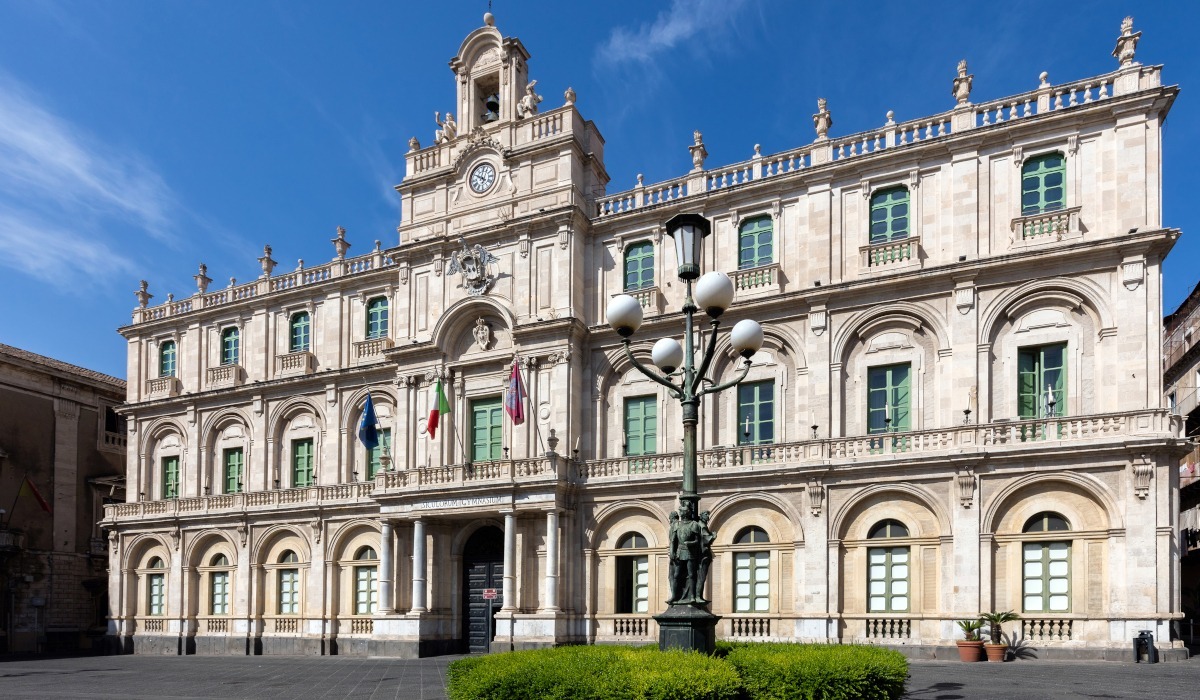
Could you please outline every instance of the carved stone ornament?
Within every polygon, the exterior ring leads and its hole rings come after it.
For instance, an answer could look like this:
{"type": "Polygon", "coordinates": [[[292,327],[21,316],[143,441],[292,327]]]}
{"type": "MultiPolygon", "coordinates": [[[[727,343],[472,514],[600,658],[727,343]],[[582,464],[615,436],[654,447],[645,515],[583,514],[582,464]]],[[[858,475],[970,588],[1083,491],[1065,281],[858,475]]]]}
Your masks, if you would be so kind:
{"type": "Polygon", "coordinates": [[[815,517],[820,516],[824,498],[824,492],[822,484],[820,480],[815,478],[810,478],[806,487],[811,515],[815,517]]]}
{"type": "Polygon", "coordinates": [[[492,335],[491,330],[487,323],[483,317],[479,317],[472,332],[476,343],[481,350],[487,350],[492,341],[492,335]]]}
{"type": "Polygon", "coordinates": [[[974,307],[975,299],[975,288],[969,285],[955,288],[955,304],[960,314],[966,314],[974,307]]]}
{"type": "Polygon", "coordinates": [[[352,245],[345,239],[346,229],[339,225],[336,229],[336,237],[331,240],[335,248],[338,259],[344,259],[348,250],[352,245]]]}
{"type": "Polygon", "coordinates": [[[961,506],[968,509],[972,506],[974,498],[975,478],[973,471],[969,468],[962,468],[957,471],[955,479],[960,502],[961,506]]]}
{"type": "Polygon", "coordinates": [[[1143,281],[1145,276],[1144,271],[1144,261],[1139,259],[1122,263],[1122,282],[1125,287],[1131,291],[1136,289],[1143,281]]]}
{"type": "Polygon", "coordinates": [[[815,335],[819,336],[827,329],[827,312],[823,310],[815,311],[810,315],[810,326],[815,335]]]}
{"type": "Polygon", "coordinates": [[[967,61],[964,59],[959,62],[957,70],[957,77],[953,80],[952,94],[956,100],[957,105],[962,106],[970,105],[969,98],[973,81],[973,75],[968,75],[967,61]]]}
{"type": "Polygon", "coordinates": [[[440,112],[435,111],[435,122],[440,129],[435,130],[434,141],[435,144],[449,143],[457,137],[457,126],[452,112],[447,111],[444,120],[441,116],[440,112]]]}
{"type": "Polygon", "coordinates": [[[238,523],[236,528],[239,538],[240,546],[244,548],[247,544],[248,528],[246,523],[238,523]]]}
{"type": "Polygon", "coordinates": [[[154,296],[148,292],[148,282],[145,280],[141,280],[140,283],[139,290],[135,291],[134,293],[138,300],[139,308],[146,308],[150,299],[154,296]]]}
{"type": "Polygon", "coordinates": [[[174,527],[169,533],[170,538],[171,538],[174,550],[178,551],[180,547],[181,539],[181,532],[179,527],[174,527]]]}
{"type": "Polygon", "coordinates": [[[271,276],[273,269],[277,266],[277,262],[271,258],[273,248],[269,245],[265,245],[263,256],[258,258],[262,271],[262,277],[266,278],[271,276]]]}
{"type": "Polygon", "coordinates": [[[564,93],[565,106],[571,106],[575,104],[577,96],[576,92],[573,88],[569,86],[564,93]]]}
{"type": "Polygon", "coordinates": [[[708,154],[702,139],[702,133],[698,130],[694,130],[694,144],[688,147],[692,157],[693,167],[693,171],[703,170],[703,166],[708,154]]]}
{"type": "Polygon", "coordinates": [[[194,280],[196,281],[198,293],[204,294],[212,280],[211,278],[207,276],[207,267],[205,263],[201,262],[199,265],[199,269],[198,274],[194,276],[194,280]]]}
{"type": "Polygon", "coordinates": [[[313,534],[314,544],[319,545],[321,541],[322,529],[320,519],[313,519],[308,523],[313,534]]]}
{"type": "Polygon", "coordinates": [[[538,80],[532,80],[526,86],[526,94],[521,98],[516,107],[516,114],[518,119],[538,114],[538,104],[543,101],[543,97],[535,92],[535,88],[537,84],[538,80]]]}
{"type": "Polygon", "coordinates": [[[417,137],[414,136],[409,139],[408,143],[409,149],[408,153],[414,152],[420,150],[421,145],[417,137]]]}
{"type": "Polygon", "coordinates": [[[114,531],[110,531],[108,534],[108,539],[111,546],[112,555],[114,556],[117,554],[119,545],[119,537],[118,533],[114,531]]]}
{"type": "Polygon", "coordinates": [[[1118,60],[1121,67],[1132,65],[1134,62],[1136,47],[1142,32],[1133,32],[1133,16],[1127,16],[1123,21],[1121,27],[1121,34],[1118,39],[1117,43],[1112,55],[1118,60]]]}
{"type": "Polygon", "coordinates": [[[813,122],[816,133],[816,141],[822,141],[828,139],[828,131],[832,127],[833,123],[831,114],[827,107],[827,100],[824,98],[818,98],[818,109],[817,113],[813,115],[813,122]]]}
{"type": "Polygon", "coordinates": [[[1153,472],[1153,464],[1144,454],[1140,458],[1133,460],[1133,482],[1135,495],[1140,499],[1145,499],[1148,497],[1150,484],[1153,472]]]}
{"type": "Polygon", "coordinates": [[[460,239],[463,248],[450,254],[450,263],[446,275],[462,274],[462,285],[470,296],[481,296],[489,290],[497,278],[491,272],[488,266],[499,262],[498,258],[479,244],[469,247],[464,239],[460,239]]]}

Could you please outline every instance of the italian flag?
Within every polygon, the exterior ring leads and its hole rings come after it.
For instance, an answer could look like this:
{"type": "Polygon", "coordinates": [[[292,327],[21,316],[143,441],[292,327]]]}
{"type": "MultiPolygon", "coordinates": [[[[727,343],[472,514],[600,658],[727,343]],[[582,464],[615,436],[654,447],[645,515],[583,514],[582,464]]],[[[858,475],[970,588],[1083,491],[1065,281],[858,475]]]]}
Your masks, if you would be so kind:
{"type": "Polygon", "coordinates": [[[435,396],[435,404],[430,413],[427,425],[428,434],[432,438],[436,437],[436,431],[438,427],[441,415],[451,413],[451,408],[443,389],[440,378],[436,383],[435,396]]]}

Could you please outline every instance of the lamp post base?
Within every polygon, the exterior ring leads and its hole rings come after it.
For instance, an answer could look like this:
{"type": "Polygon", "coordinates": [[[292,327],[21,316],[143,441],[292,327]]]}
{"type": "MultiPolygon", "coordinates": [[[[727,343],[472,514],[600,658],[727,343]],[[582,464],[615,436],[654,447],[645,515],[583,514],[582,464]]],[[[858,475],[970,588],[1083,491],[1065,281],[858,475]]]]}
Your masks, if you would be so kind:
{"type": "Polygon", "coordinates": [[[653,617],[659,625],[659,642],[660,650],[677,649],[695,651],[709,655],[713,655],[715,648],[715,626],[720,617],[704,609],[689,604],[672,604],[665,613],[653,617]]]}

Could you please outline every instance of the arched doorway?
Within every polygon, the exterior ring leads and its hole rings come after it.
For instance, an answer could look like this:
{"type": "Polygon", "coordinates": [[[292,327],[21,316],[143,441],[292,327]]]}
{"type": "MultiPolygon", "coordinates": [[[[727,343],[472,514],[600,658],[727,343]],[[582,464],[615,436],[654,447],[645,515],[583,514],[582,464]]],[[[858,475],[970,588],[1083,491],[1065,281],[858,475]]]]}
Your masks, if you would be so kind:
{"type": "Polygon", "coordinates": [[[463,624],[462,637],[466,653],[487,653],[495,633],[495,612],[501,607],[502,601],[500,594],[503,580],[503,532],[495,526],[485,526],[473,533],[463,548],[463,624]]]}

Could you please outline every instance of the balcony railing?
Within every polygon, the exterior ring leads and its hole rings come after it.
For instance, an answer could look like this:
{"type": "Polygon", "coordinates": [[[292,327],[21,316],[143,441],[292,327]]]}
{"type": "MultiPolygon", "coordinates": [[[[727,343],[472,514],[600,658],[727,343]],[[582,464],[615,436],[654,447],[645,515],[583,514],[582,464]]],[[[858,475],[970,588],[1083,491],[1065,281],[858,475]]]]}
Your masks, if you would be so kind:
{"type": "Polygon", "coordinates": [[[210,388],[222,388],[239,386],[242,384],[244,375],[243,369],[240,365],[234,364],[228,364],[208,368],[207,373],[207,383],[210,388]]]}
{"type": "Polygon", "coordinates": [[[321,504],[344,504],[367,501],[375,487],[375,482],[350,483],[287,489],[278,489],[235,494],[225,494],[105,505],[105,519],[110,521],[139,519],[145,517],[203,515],[213,513],[225,513],[258,510],[274,510],[293,506],[306,507],[321,504]]]}
{"type": "Polygon", "coordinates": [[[354,343],[355,353],[355,359],[359,361],[366,361],[382,358],[383,352],[393,347],[393,341],[389,338],[376,338],[357,342],[354,343]]]}
{"type": "Polygon", "coordinates": [[[376,474],[376,492],[386,490],[439,489],[486,483],[493,484],[522,482],[554,481],[566,478],[568,474],[567,461],[560,457],[546,457],[533,459],[500,460],[384,472],[376,474]]]}
{"type": "Polygon", "coordinates": [[[1012,220],[1011,225],[1014,241],[1019,242],[1024,241],[1029,242],[1047,240],[1060,240],[1065,237],[1073,237],[1080,233],[1079,215],[1082,207],[1072,207],[1054,211],[1018,217],[1012,220]]]}
{"type": "Polygon", "coordinates": [[[884,242],[860,247],[860,274],[865,274],[876,271],[883,266],[892,269],[918,264],[920,260],[919,254],[920,236],[911,236],[903,239],[884,242]]]}
{"type": "Polygon", "coordinates": [[[180,391],[180,382],[178,378],[173,376],[159,377],[149,379],[147,383],[148,398],[153,399],[171,397],[177,396],[180,391]]]}
{"type": "Polygon", "coordinates": [[[312,373],[315,368],[315,358],[312,352],[306,351],[298,351],[276,356],[276,362],[277,372],[281,376],[303,375],[312,373]]]}
{"type": "Polygon", "coordinates": [[[757,291],[778,291],[780,278],[780,263],[772,263],[759,267],[751,268],[734,271],[730,275],[737,293],[751,293],[757,291]]]}

